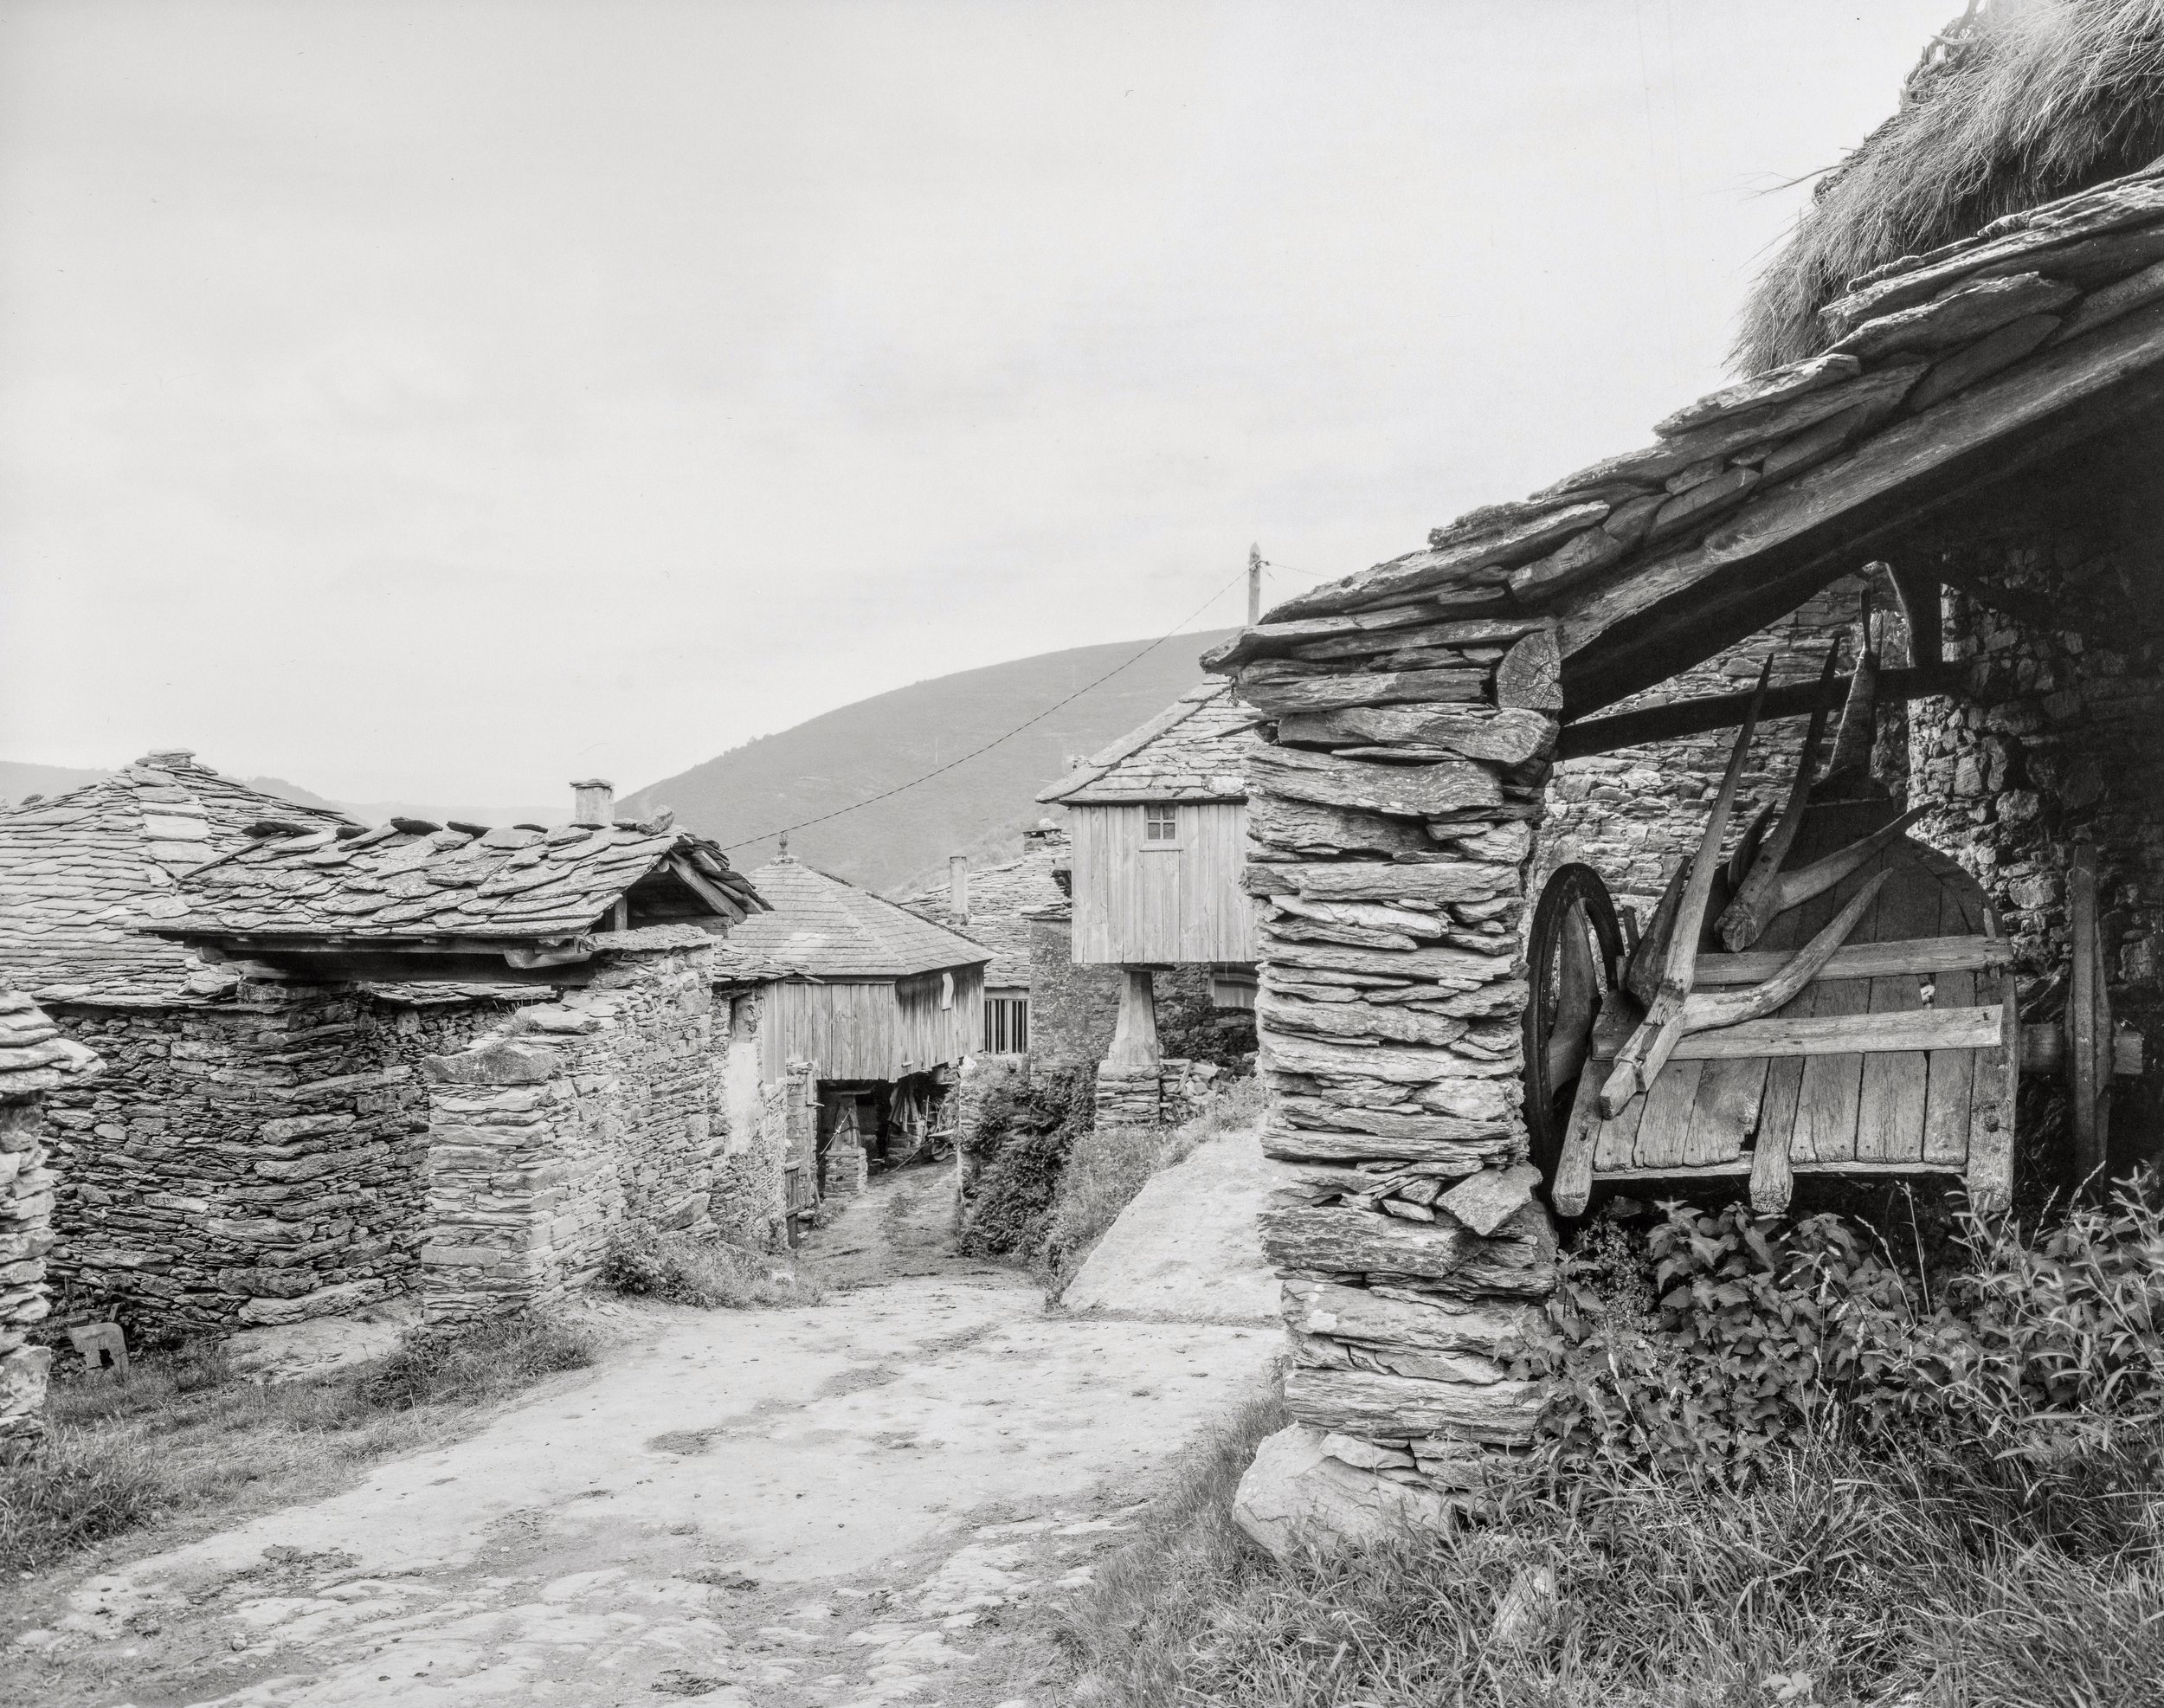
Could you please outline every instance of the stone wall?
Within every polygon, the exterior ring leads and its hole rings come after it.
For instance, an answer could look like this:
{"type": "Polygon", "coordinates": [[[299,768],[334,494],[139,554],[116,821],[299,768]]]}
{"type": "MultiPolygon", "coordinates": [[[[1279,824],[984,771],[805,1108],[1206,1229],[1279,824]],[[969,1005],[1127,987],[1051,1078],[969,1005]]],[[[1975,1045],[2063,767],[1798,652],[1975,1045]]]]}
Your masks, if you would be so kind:
{"type": "Polygon", "coordinates": [[[55,1178],[43,1140],[42,1101],[55,1092],[73,1089],[96,1074],[101,1064],[93,1052],[61,1034],[25,994],[0,989],[0,1464],[11,1463],[34,1452],[43,1434],[42,1408],[51,1357],[49,1348],[30,1344],[30,1333],[50,1312],[45,1260],[53,1243],[52,1225],[55,1178]]]}
{"type": "Polygon", "coordinates": [[[1033,1064],[1051,1069],[1074,1068],[1102,1060],[1116,1025],[1122,978],[1120,969],[1111,966],[1077,966],[1072,960],[1071,912],[1065,905],[1035,910],[1028,916],[1030,961],[1030,1058],[1033,1064]]]}
{"type": "MultiPolygon", "coordinates": [[[[1556,764],[1548,790],[1535,888],[1555,866],[1575,861],[1592,866],[1618,897],[1639,903],[1641,917],[1697,844],[1729,758],[1736,732],[1732,727],[1556,764]]],[[[1867,583],[1877,610],[1894,613],[1887,628],[1889,663],[1906,662],[1905,641],[1890,579],[1878,570],[1870,577],[1845,577],[1784,618],[1683,674],[1603,712],[1602,716],[1679,699],[1748,690],[1769,656],[1775,685],[1816,680],[1828,645],[1852,635],[1867,583]]],[[[1742,783],[1735,822],[1746,824],[1760,805],[1785,798],[1808,719],[1774,719],[1761,725],[1742,783]]],[[[1884,708],[1881,729],[1897,744],[1903,714],[1898,708],[1884,708]]],[[[1852,643],[1844,652],[1845,663],[1853,660],[1852,643]]],[[[1829,722],[1828,744],[1839,714],[1829,722]]]]}
{"type": "Polygon", "coordinates": [[[496,1001],[412,1001],[357,989],[246,983],[228,1000],[185,1006],[114,1007],[57,1004],[57,1018],[106,1060],[108,1071],[91,1084],[55,1092],[48,1113],[61,1174],[53,1268],[63,1321],[116,1317],[134,1337],[153,1340],[333,1314],[410,1288],[422,1232],[428,1098],[415,1066],[423,1055],[457,1047],[512,1010],[496,1001]]]}
{"type": "MultiPolygon", "coordinates": [[[[711,1231],[725,1136],[713,1118],[724,1069],[714,1043],[712,996],[713,938],[692,926],[660,926],[614,934],[590,985],[521,1011],[467,1049],[423,1062],[429,1089],[427,1242],[421,1254],[422,1310],[430,1320],[460,1319],[547,1303],[595,1278],[613,1237],[711,1231]]],[[[757,1202],[770,1204],[772,1189],[758,1184],[757,1202]]]]}
{"type": "Polygon", "coordinates": [[[1480,703],[1402,703],[1407,679],[1381,673],[1381,660],[1401,647],[1381,622],[1345,619],[1249,632],[1215,661],[1238,669],[1240,698],[1271,719],[1268,745],[1251,762],[1248,887],[1261,898],[1260,1065],[1272,1098],[1264,1149],[1291,1167],[1298,1183],[1264,1222],[1265,1248],[1283,1278],[1293,1360],[1285,1390],[1296,1426],[1342,1468],[1439,1504],[1481,1479],[1485,1447],[1530,1441],[1539,1399],[1536,1384],[1509,1378],[1498,1353],[1555,1282],[1555,1232],[1534,1189],[1521,1108],[1520,1013],[1526,996],[1519,938],[1533,839],[1557,730],[1554,633],[1538,618],[1424,622],[1420,658],[1440,682],[1482,684],[1480,703]]]}
{"type": "Polygon", "coordinates": [[[2018,539],[1960,554],[1955,567],[2050,608],[2066,628],[2017,620],[1975,596],[1948,591],[1944,632],[1947,656],[1969,665],[1966,694],[1916,703],[1913,721],[1911,803],[1934,808],[1916,833],[1955,856],[1985,885],[2013,942],[2028,1016],[2056,1019],[2061,1005],[2051,982],[2064,975],[2071,945],[2065,873],[2077,841],[2092,840],[2098,852],[2100,932],[2116,1016],[2145,1034],[2148,1069],[2139,1081],[2120,1080],[2114,1100],[2113,1171],[2164,1158],[2164,615],[2130,596],[2146,566],[2064,535],[2052,539],[2018,539]]]}

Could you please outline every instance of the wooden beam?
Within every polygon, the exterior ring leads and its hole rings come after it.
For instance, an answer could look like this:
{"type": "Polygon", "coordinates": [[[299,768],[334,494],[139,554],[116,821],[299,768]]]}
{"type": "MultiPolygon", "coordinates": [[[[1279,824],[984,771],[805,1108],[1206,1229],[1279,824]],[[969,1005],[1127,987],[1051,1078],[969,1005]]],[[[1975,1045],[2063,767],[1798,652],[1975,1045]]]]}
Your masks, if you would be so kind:
{"type": "Polygon", "coordinates": [[[1671,1054],[1673,1060],[1901,1053],[1948,1048],[1986,1048],[2000,1043],[2002,1015],[1999,1004],[1987,1006],[1903,1010],[1806,1016],[1777,1016],[1684,1036],[1671,1054]]]}
{"type": "MultiPolygon", "coordinates": [[[[1878,943],[1849,944],[1836,951],[1818,978],[1832,980],[1969,971],[2012,964],[2013,948],[2009,940],[1979,936],[1949,936],[1878,943]]],[[[1697,960],[1697,989],[1758,984],[1777,974],[1791,957],[1790,951],[1729,953],[1702,952],[1697,960]]]]}
{"type": "MultiPolygon", "coordinates": [[[[1748,692],[1687,699],[1564,725],[1556,744],[1559,760],[1577,757],[1739,725],[1753,696],[1748,692]]],[[[1883,671],[1878,676],[1877,699],[1882,704],[1961,692],[1968,681],[1966,665],[1941,663],[1921,668],[1883,671]]],[[[1828,680],[1800,681],[1768,688],[1762,716],[1768,718],[1801,716],[1821,708],[1838,709],[1845,702],[1850,677],[1839,676],[1828,680]]]]}
{"type": "Polygon", "coordinates": [[[1941,577],[1934,573],[1909,567],[1888,565],[1910,635],[1910,666],[1928,667],[1943,662],[1941,577]]]}
{"type": "Polygon", "coordinates": [[[2164,401],[2164,301],[2158,301],[2085,337],[2027,360],[1920,414],[1903,419],[1736,513],[1696,544],[1642,562],[1620,576],[1604,577],[1564,603],[1562,634],[1568,706],[1587,712],[1659,681],[1749,633],[1870,556],[1874,543],[2051,454],[2088,438],[2128,414],[2164,401]]]}

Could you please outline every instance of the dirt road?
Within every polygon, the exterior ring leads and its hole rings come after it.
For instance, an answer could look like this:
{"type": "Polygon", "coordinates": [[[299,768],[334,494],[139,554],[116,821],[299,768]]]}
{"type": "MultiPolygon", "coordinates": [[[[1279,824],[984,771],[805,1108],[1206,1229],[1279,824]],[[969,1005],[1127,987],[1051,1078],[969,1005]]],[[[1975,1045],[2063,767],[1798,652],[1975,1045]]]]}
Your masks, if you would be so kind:
{"type": "Polygon", "coordinates": [[[1170,1451],[1263,1380],[1278,1337],[1262,1328],[1047,1319],[1027,1277],[939,1259],[921,1237],[934,1183],[905,1173],[818,1236],[848,1286],[816,1307],[747,1312],[641,1311],[599,1367],[554,1379],[462,1442],[381,1465],[349,1492],[272,1514],[82,1582],[0,1661],[0,1700],[27,1705],[625,1705],[686,1697],[720,1708],[886,1704],[1053,1706],[1049,1652],[1028,1604],[1085,1576],[1170,1451]],[[870,1280],[878,1262],[937,1272],[870,1280]]]}

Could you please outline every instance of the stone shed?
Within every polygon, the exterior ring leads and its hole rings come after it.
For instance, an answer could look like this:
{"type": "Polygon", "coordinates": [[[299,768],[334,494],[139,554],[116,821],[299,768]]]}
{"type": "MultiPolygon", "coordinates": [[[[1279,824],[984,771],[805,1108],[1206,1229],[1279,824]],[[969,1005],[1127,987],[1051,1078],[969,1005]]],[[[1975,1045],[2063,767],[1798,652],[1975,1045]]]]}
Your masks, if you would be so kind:
{"type": "Polygon", "coordinates": [[[1677,410],[1639,448],[1436,530],[1422,550],[1297,596],[1205,661],[1233,678],[1268,744],[1250,763],[1251,886],[1264,901],[1258,1020],[1273,1103],[1266,1147],[1305,1179],[1266,1227],[1294,1336],[1288,1405],[1341,1469],[1431,1504],[1479,1479],[1485,1450],[1529,1441],[1541,1395],[1504,1369],[1512,1335],[1555,1283],[1556,1224],[1616,1181],[1733,1182],[1778,1208],[1798,1173],[1950,1176],[1988,1209],[2013,1190],[2018,1084],[2051,1079],[2071,1143],[2032,1164],[2075,1183],[2154,1157],[2163,1138],[2153,1067],[2164,851],[2164,570],[2157,553],[2164,430],[2164,174],[2154,168],[2003,216],[1977,233],[1833,285],[1801,353],[1677,410]],[[1633,939],[1609,923],[1613,889],[1597,865],[1543,859],[1557,763],[1718,732],[1727,753],[1704,841],[1633,939]],[[1689,686],[1690,676],[1863,577],[1891,588],[1900,612],[1795,678],[1689,686]],[[1776,720],[1809,714],[1841,728],[1775,811],[1749,824],[1733,802],[1776,720]],[[1877,714],[1907,706],[1906,777],[1885,777],[1877,714]]]}
{"type": "Polygon", "coordinates": [[[757,1073],[757,1099],[764,1106],[781,1086],[807,1084],[816,1111],[815,1126],[787,1157],[792,1213],[802,1213],[824,1196],[849,1196],[863,1191],[872,1163],[898,1164],[956,1137],[958,1091],[982,1024],[983,974],[992,952],[976,942],[785,854],[750,875],[768,909],[732,933],[715,963],[716,983],[731,1003],[733,1034],[744,1042],[744,1073],[757,1073]]]}
{"type": "MultiPolygon", "coordinates": [[[[711,1230],[733,1219],[716,1201],[731,1152],[750,1150],[755,1134],[731,1129],[724,1091],[727,1034],[712,1025],[712,965],[718,939],[764,904],[712,843],[655,820],[615,824],[607,783],[575,784],[574,822],[554,828],[395,822],[378,828],[266,827],[245,847],[187,873],[179,886],[185,910],[154,929],[239,974],[251,999],[280,1006],[295,1049],[335,1054],[354,1043],[350,1010],[358,985],[390,976],[415,986],[460,985],[481,977],[528,987],[544,1000],[504,1012],[494,1027],[420,1059],[428,1117],[421,1144],[403,1157],[403,1215],[390,1230],[410,1256],[403,1279],[436,1321],[545,1303],[597,1274],[611,1240],[711,1230]]],[[[334,1104],[259,1134],[254,1172],[270,1180],[310,1180],[351,1144],[360,1117],[334,1104]]],[[[266,1271],[306,1271],[323,1258],[313,1227],[273,1213],[261,1218],[266,1271]]]]}
{"type": "Polygon", "coordinates": [[[179,885],[187,872],[273,834],[358,836],[363,828],[338,814],[294,805],[225,777],[184,751],[159,751],[85,787],[0,810],[0,971],[105,1063],[99,1077],[60,1082],[45,1093],[44,1119],[55,1166],[55,1245],[48,1263],[62,1318],[117,1316],[138,1335],[203,1332],[326,1314],[404,1291],[413,1273],[428,1101],[416,1065],[425,1054],[455,1047],[543,991],[502,985],[364,983],[298,1000],[286,987],[249,981],[140,927],[184,912],[179,885]]]}

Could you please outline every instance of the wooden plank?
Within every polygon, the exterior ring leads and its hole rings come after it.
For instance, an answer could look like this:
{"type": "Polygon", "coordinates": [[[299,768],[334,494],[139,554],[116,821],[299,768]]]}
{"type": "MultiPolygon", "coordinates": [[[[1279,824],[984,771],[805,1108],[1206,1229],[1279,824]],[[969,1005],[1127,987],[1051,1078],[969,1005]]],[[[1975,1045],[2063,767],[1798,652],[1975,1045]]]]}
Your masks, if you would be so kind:
{"type": "Polygon", "coordinates": [[[1976,1053],[1974,1063],[1967,1167],[1963,1171],[1972,1208],[1987,1215],[2003,1209],[2011,1201],[2016,1098],[2019,1080],[2019,1028],[2014,978],[2011,970],[2000,970],[1987,976],[1997,989],[2004,1022],[2000,1047],[1976,1053]]]}
{"type": "Polygon", "coordinates": [[[1582,1215],[1587,1205],[1596,1166],[1596,1151],[1603,1125],[1598,1112],[1598,1077],[1588,1071],[1580,1076],[1550,1196],[1555,1210],[1566,1218],[1582,1215]]]}
{"type": "MultiPolygon", "coordinates": [[[[1856,1158],[1873,1162],[1918,1160],[1922,1156],[1929,1065],[1928,1054],[1921,1051],[1874,1051],[1865,1061],[1860,1087],[1856,1158]]],[[[1905,858],[1898,843],[1877,862],[1892,873],[1874,908],[1878,938],[1910,940],[1937,930],[1941,912],[1939,880],[1905,858]]],[[[1934,1011],[1924,1009],[1919,974],[1897,972],[1874,977],[1869,985],[1871,1018],[1901,1016],[1903,1023],[1934,1011]]]]}
{"type": "MultiPolygon", "coordinates": [[[[1819,976],[1824,979],[1873,978],[1904,974],[1934,974],[2010,964],[2013,957],[2011,944],[1977,934],[1947,934],[1877,943],[1849,943],[1836,951],[1819,976]]],[[[1741,987],[1763,983],[1787,964],[1794,951],[1756,950],[1740,954],[1702,952],[1697,960],[1694,989],[1741,987]]]]}
{"type": "MultiPolygon", "coordinates": [[[[1556,758],[1575,758],[1739,725],[1752,695],[1748,692],[1692,697],[1565,725],[1557,737],[1556,758]]],[[[1966,665],[1936,665],[1923,667],[1890,669],[1879,674],[1877,699],[1882,705],[1957,693],[1967,686],[1966,665]]],[[[1768,686],[1761,716],[1762,720],[1805,715],[1821,707],[1837,711],[1845,703],[1851,677],[1839,674],[1828,682],[1819,679],[1768,686]]]]}
{"type": "Polygon", "coordinates": [[[1581,1097],[1589,1086],[1594,1097],[1593,1118],[1594,1124],[1593,1168],[1599,1176],[1629,1164],[1633,1153],[1636,1135],[1644,1113],[1645,1099],[1634,1099],[1612,1120],[1600,1121],[1597,1111],[1597,1093],[1603,1075],[1595,1070],[1594,1062],[1612,1059],[1642,1017],[1642,1009],[1626,994],[1618,990],[1607,997],[1594,1034],[1593,1056],[1581,1072],[1581,1097]]]}
{"type": "MultiPolygon", "coordinates": [[[[1969,1112],[1976,1053],[1968,1049],[1934,1050],[1927,1057],[1927,1089],[1922,1159],[1931,1163],[1958,1168],[1966,1163],[1969,1135],[1969,1112]]],[[[1935,1007],[1957,1008],[1975,1003],[1979,982],[1975,970],[1950,968],[1934,974],[1932,1000],[1935,1007]]],[[[1942,880],[1940,887],[1941,930],[1960,924],[1971,902],[1952,881],[1942,880]]],[[[2010,950],[2002,939],[1976,939],[2010,950]]]]}
{"type": "MultiPolygon", "coordinates": [[[[1805,1060],[1798,1086],[1795,1120],[1790,1144],[1793,1162],[1852,1160],[1863,1057],[1853,1052],[1811,1057],[1805,1060]]],[[[1869,982],[1819,980],[1813,984],[1813,1022],[1869,1011],[1869,982]]],[[[1858,880],[1852,878],[1816,900],[1828,905],[1858,880]]],[[[1858,930],[1867,935],[1871,925],[1867,918],[1858,930]]]]}
{"type": "MultiPolygon", "coordinates": [[[[1863,1058],[1939,1048],[1994,1047],[2000,1039],[2002,1021],[1998,1004],[1875,1012],[1869,1008],[1870,984],[1850,980],[1842,988],[1852,987],[1858,1007],[1808,1016],[1778,1015],[1686,1036],[1677,1047],[1671,1060],[1709,1062],[1752,1056],[1825,1058],[1857,1054],[1859,1095],[1863,1058]]],[[[1920,1106],[1915,1130],[1921,1131],[1920,1106]]]]}
{"type": "Polygon", "coordinates": [[[2093,841],[2083,840],[2075,843],[2068,874],[2068,911],[2071,937],[2066,1008],[2069,1037],[2068,1099],[2072,1123],[2074,1176],[2079,1189],[2088,1194],[2098,1189],[2106,1159],[2109,1072],[2099,1073],[2100,1057],[2097,1021],[2104,975],[2098,947],[2096,849],[2093,841]]]}
{"type": "Polygon", "coordinates": [[[1702,1072],[1684,1141],[1685,1164],[1697,1166],[1733,1160],[1740,1155],[1743,1139],[1757,1125],[1771,1060],[1765,1056],[1710,1060],[1702,1072]]]}
{"type": "MultiPolygon", "coordinates": [[[[1791,1195],[1790,1152],[1803,1064],[1802,1058],[1783,1058],[1771,1061],[1763,1089],[1751,1163],[1751,1191],[1754,1206],[1769,1215],[1786,1208],[1791,1195]]],[[[1766,952],[1779,959],[1794,952],[1807,940],[1806,927],[1815,930],[1833,916],[1823,897],[1773,919],[1761,939],[1766,952]]],[[[1814,987],[1807,986],[1779,1012],[1781,1015],[1807,1017],[1815,1011],[1814,987]]]]}
{"type": "Polygon", "coordinates": [[[1672,1056],[1646,1091],[1635,1100],[1645,1105],[1633,1148],[1633,1164],[1646,1167],[1674,1167],[1682,1164],[1688,1131],[1704,1069],[1700,1061],[1694,1060],[1678,1060],[1672,1056]]]}

